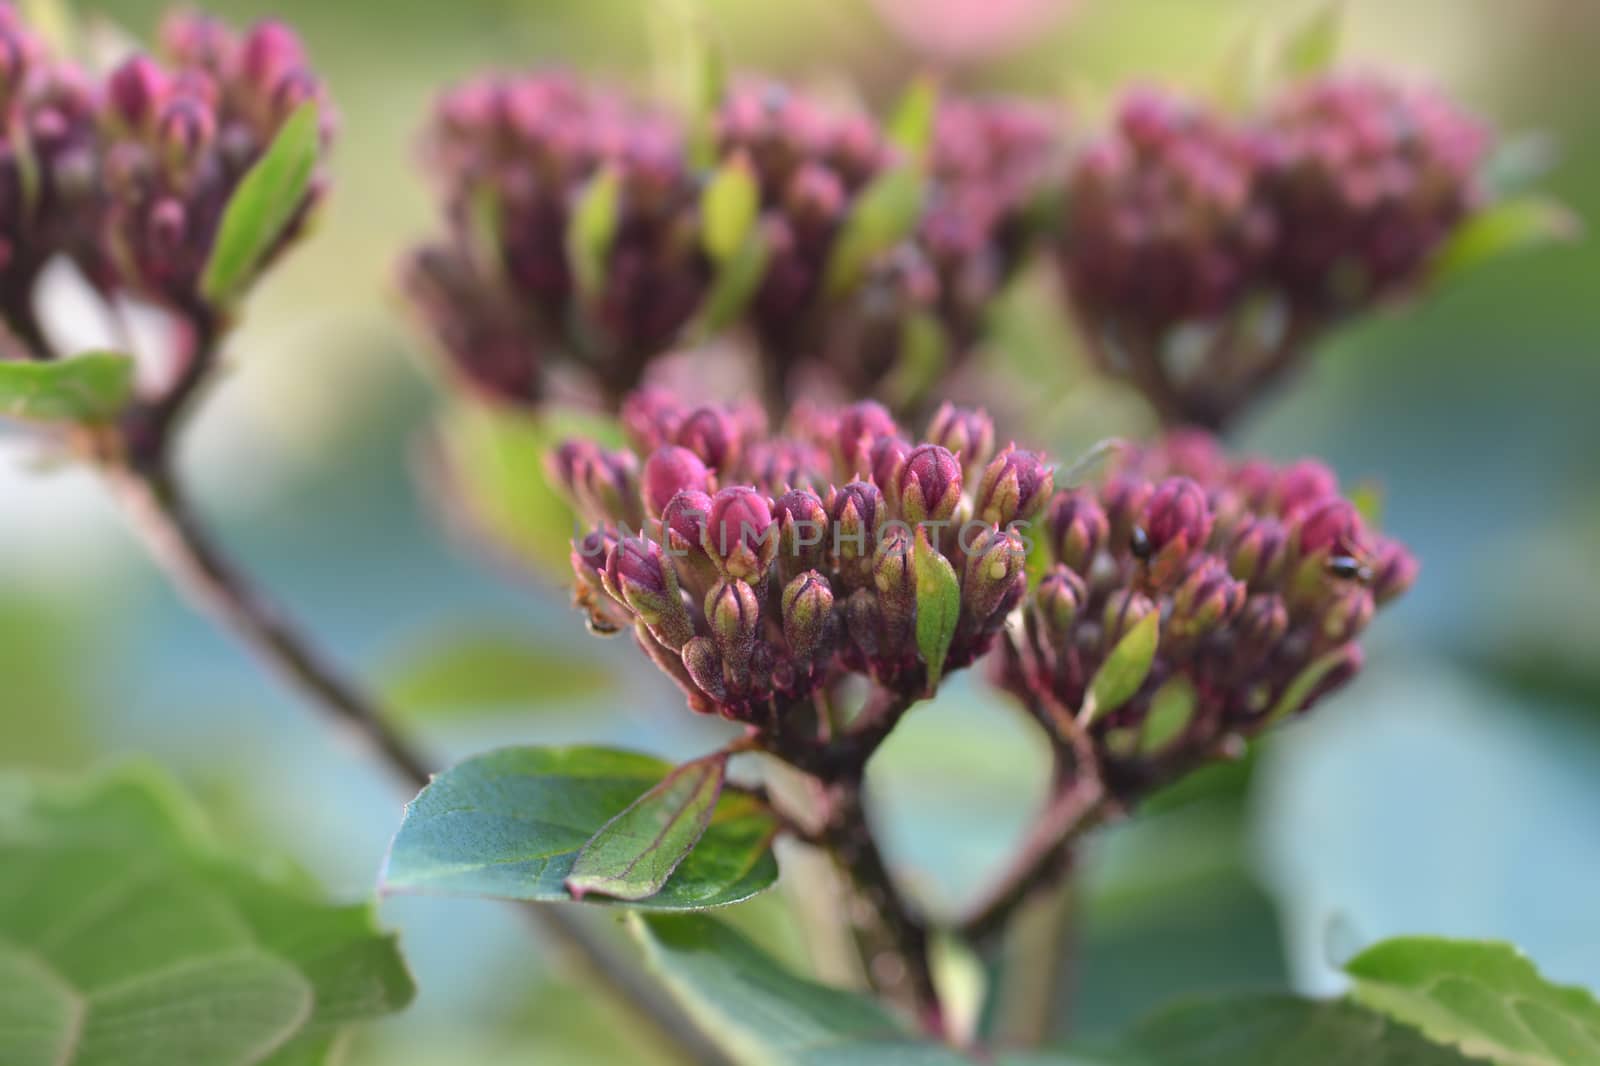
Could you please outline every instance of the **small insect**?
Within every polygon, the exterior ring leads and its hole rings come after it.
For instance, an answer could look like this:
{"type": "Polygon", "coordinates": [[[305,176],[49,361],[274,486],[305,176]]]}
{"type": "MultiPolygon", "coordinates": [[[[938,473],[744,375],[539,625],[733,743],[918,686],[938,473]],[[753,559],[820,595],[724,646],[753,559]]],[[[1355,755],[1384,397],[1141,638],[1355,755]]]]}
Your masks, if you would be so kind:
{"type": "Polygon", "coordinates": [[[1343,580],[1356,580],[1364,583],[1370,581],[1372,577],[1372,571],[1370,567],[1360,560],[1352,556],[1342,555],[1337,555],[1329,558],[1327,564],[1327,572],[1334,577],[1343,580]]]}
{"type": "Polygon", "coordinates": [[[1142,527],[1136,525],[1132,529],[1130,539],[1130,550],[1135,557],[1142,561],[1148,561],[1152,554],[1152,546],[1148,535],[1142,527]]]}

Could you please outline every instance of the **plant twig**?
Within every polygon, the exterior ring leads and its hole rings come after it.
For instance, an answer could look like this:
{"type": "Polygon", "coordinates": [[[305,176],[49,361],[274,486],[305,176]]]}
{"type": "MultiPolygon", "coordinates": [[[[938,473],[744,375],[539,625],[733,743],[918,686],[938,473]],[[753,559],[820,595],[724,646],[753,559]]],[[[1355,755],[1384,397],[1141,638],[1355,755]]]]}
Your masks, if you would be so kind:
{"type": "MultiPolygon", "coordinates": [[[[310,705],[344,732],[364,742],[394,777],[407,786],[420,789],[431,779],[430,762],[390,726],[381,708],[355,683],[346,678],[231,562],[190,511],[174,478],[161,466],[134,467],[114,462],[106,465],[107,479],[145,545],[176,585],[190,598],[228,628],[268,666],[305,695],[310,705]]],[[[656,986],[641,975],[636,962],[577,915],[550,905],[526,905],[519,908],[585,975],[609,992],[689,1062],[723,1065],[732,1061],[685,1017],[656,986]]]]}

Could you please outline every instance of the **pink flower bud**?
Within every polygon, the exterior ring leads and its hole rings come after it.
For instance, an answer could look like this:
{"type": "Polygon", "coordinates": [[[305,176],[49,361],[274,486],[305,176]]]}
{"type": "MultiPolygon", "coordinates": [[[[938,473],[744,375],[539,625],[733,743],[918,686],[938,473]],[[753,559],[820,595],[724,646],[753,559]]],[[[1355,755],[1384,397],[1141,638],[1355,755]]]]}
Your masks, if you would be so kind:
{"type": "Polygon", "coordinates": [[[813,569],[795,576],[784,588],[781,604],[783,633],[791,655],[800,662],[810,662],[825,650],[832,637],[832,622],[833,594],[826,578],[813,569]]]}
{"type": "Polygon", "coordinates": [[[1140,622],[1160,609],[1149,596],[1134,589],[1119,589],[1108,599],[1103,614],[1103,647],[1107,653],[1114,649],[1124,636],[1140,622]]]}
{"type": "Polygon", "coordinates": [[[731,470],[738,460],[742,446],[743,429],[739,417],[724,409],[704,405],[688,412],[678,424],[674,435],[675,443],[694,452],[712,469],[718,471],[731,470]]]}
{"type": "Polygon", "coordinates": [[[987,467],[976,491],[974,503],[975,518],[985,523],[1005,527],[1015,521],[1030,522],[1048,500],[1054,488],[1054,472],[1042,454],[1020,450],[1009,444],[987,467]]]}
{"type": "Polygon", "coordinates": [[[608,558],[605,577],[606,587],[615,598],[627,605],[666,647],[677,651],[693,634],[693,626],[680,595],[675,571],[658,544],[643,537],[630,537],[618,542],[612,549],[608,558]]]}
{"type": "Polygon", "coordinates": [[[662,388],[646,387],[631,392],[623,402],[620,411],[620,419],[631,443],[637,451],[647,454],[664,444],[674,443],[678,427],[687,413],[672,391],[662,388]]]}
{"type": "Polygon", "coordinates": [[[1033,595],[1033,614],[1041,630],[1048,636],[1051,646],[1059,650],[1066,648],[1074,627],[1089,598],[1088,590],[1084,580],[1077,572],[1059,563],[1041,580],[1033,595]]]}
{"type": "Polygon", "coordinates": [[[1265,662],[1288,632],[1290,621],[1288,609],[1282,598],[1271,593],[1249,596],[1234,623],[1239,659],[1246,662],[1265,662]]]}
{"type": "Polygon", "coordinates": [[[257,24],[246,33],[239,46],[239,74],[263,95],[269,94],[286,72],[305,66],[307,58],[298,36],[283,23],[269,20],[257,24]]]}
{"type": "Polygon", "coordinates": [[[1080,574],[1087,573],[1097,552],[1109,537],[1109,523],[1105,513],[1093,496],[1084,491],[1076,490],[1057,494],[1050,503],[1047,513],[1046,523],[1051,539],[1050,543],[1057,561],[1080,574]]]}
{"type": "Polygon", "coordinates": [[[753,589],[742,580],[731,578],[719,582],[707,595],[704,607],[712,638],[720,655],[731,688],[737,690],[748,683],[748,669],[760,628],[760,602],[753,589]]]}
{"type": "Polygon", "coordinates": [[[841,409],[833,419],[831,427],[831,444],[841,471],[848,476],[857,476],[870,473],[873,447],[884,437],[899,438],[900,432],[893,418],[882,405],[872,401],[865,401],[841,409]]]}
{"type": "Polygon", "coordinates": [[[1337,476],[1324,464],[1311,460],[1301,460],[1284,468],[1278,473],[1273,490],[1273,501],[1280,515],[1288,517],[1299,511],[1339,495],[1337,476]]]}
{"type": "Polygon", "coordinates": [[[836,566],[848,587],[855,588],[867,583],[879,532],[887,516],[883,496],[877,486],[869,482],[854,481],[833,492],[828,503],[832,540],[829,546],[834,555],[836,566]]]}
{"type": "Polygon", "coordinates": [[[1361,555],[1365,538],[1362,520],[1355,506],[1342,498],[1332,497],[1299,509],[1294,514],[1290,523],[1291,541],[1301,558],[1322,553],[1333,555],[1361,555]]]}
{"type": "Polygon", "coordinates": [[[1173,608],[1168,624],[1168,633],[1180,639],[1194,639],[1211,632],[1228,620],[1243,607],[1246,597],[1246,586],[1232,577],[1224,563],[1216,557],[1204,556],[1189,570],[1173,594],[1173,608]]]}
{"type": "Polygon", "coordinates": [[[1327,604],[1320,619],[1320,630],[1322,638],[1332,644],[1342,644],[1353,640],[1363,632],[1375,613],[1375,604],[1372,590],[1359,586],[1349,586],[1327,604]]]}
{"type": "Polygon", "coordinates": [[[149,56],[137,55],[127,60],[110,75],[106,90],[111,103],[122,119],[132,128],[143,128],[154,121],[158,111],[164,104],[169,91],[168,76],[149,56]]]}
{"type": "Polygon", "coordinates": [[[1171,548],[1180,556],[1205,547],[1210,537],[1213,519],[1205,491],[1194,481],[1185,477],[1168,478],[1155,488],[1144,508],[1141,523],[1153,551],[1158,554],[1171,548]]]}
{"type": "Polygon", "coordinates": [[[713,497],[702,542],[706,551],[727,575],[754,583],[760,581],[774,558],[778,547],[778,534],[767,499],[750,486],[723,488],[713,497]]]}
{"type": "Polygon", "coordinates": [[[703,494],[710,490],[712,481],[709,471],[698,455],[686,448],[665,444],[651,453],[644,466],[642,478],[644,503],[651,516],[660,517],[669,502],[679,493],[687,490],[703,494]]]}
{"type": "Polygon", "coordinates": [[[714,642],[707,637],[697,636],[685,643],[682,649],[682,660],[684,668],[693,682],[713,703],[722,704],[728,697],[722,662],[714,642]]]}
{"type": "Polygon", "coordinates": [[[1018,603],[1026,589],[1026,549],[1019,534],[996,527],[981,534],[968,551],[962,586],[962,612],[981,629],[999,621],[1018,603]]]}
{"type": "Polygon", "coordinates": [[[960,501],[962,485],[962,468],[956,457],[945,448],[935,444],[921,445],[909,453],[900,471],[897,484],[900,512],[905,521],[914,524],[949,521],[960,501]]]}
{"type": "Polygon", "coordinates": [[[958,407],[946,401],[936,412],[928,428],[927,439],[933,443],[941,445],[957,456],[969,477],[978,477],[993,453],[995,445],[993,421],[986,412],[975,408],[958,407]]]}
{"type": "Polygon", "coordinates": [[[779,530],[777,567],[786,584],[805,571],[821,568],[829,550],[830,520],[821,500],[813,491],[798,489],[786,493],[775,501],[773,512],[779,530]]]}
{"type": "Polygon", "coordinates": [[[1420,567],[1415,557],[1397,542],[1386,538],[1378,538],[1373,548],[1372,579],[1372,589],[1376,602],[1380,606],[1387,604],[1406,592],[1415,583],[1420,567]]]}
{"type": "Polygon", "coordinates": [[[1282,576],[1287,554],[1288,534],[1280,522],[1271,517],[1251,517],[1243,520],[1231,539],[1227,548],[1229,568],[1234,576],[1254,589],[1263,589],[1275,586],[1282,576]]]}

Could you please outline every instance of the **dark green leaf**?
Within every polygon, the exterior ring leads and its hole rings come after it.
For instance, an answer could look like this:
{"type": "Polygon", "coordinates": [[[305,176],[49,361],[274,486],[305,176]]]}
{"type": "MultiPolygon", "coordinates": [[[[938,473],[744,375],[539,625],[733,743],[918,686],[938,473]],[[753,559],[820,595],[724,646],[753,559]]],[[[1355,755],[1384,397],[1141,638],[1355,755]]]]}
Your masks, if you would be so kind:
{"type": "Polygon", "coordinates": [[[576,899],[592,893],[635,902],[655,896],[704,835],[722,792],[726,771],[725,755],[688,763],[673,770],[662,781],[597,831],[579,853],[564,884],[576,899]]]}
{"type": "Polygon", "coordinates": [[[1159,643],[1160,613],[1152,612],[1125,634],[1090,681],[1080,716],[1085,725],[1100,717],[1119,708],[1136,694],[1148,675],[1159,643]]]}
{"type": "Polygon", "coordinates": [[[937,82],[932,77],[924,76],[914,80],[897,103],[886,127],[887,138],[914,159],[923,159],[932,141],[939,101],[939,90],[937,82]]]}
{"type": "Polygon", "coordinates": [[[110,353],[91,353],[64,360],[49,362],[0,362],[0,416],[30,421],[60,423],[93,423],[107,421],[122,411],[132,397],[134,381],[134,364],[128,356],[110,353]]]}
{"type": "Polygon", "coordinates": [[[476,629],[440,634],[418,644],[396,657],[396,665],[388,671],[385,688],[387,705],[408,716],[436,718],[512,710],[522,714],[533,708],[552,707],[605,694],[617,685],[612,666],[592,655],[536,642],[525,634],[476,629]]]}
{"type": "Polygon", "coordinates": [[[1420,1030],[1434,1041],[1456,1047],[1470,1055],[1516,1066],[1586,1066],[1600,1061],[1600,1005],[1587,989],[1551,984],[1514,946],[1498,943],[1411,937],[1381,942],[1350,961],[1345,968],[1354,980],[1353,997],[1370,1008],[1420,1030]]]}
{"type": "Polygon", "coordinates": [[[607,260],[619,225],[621,188],[619,175],[615,169],[608,167],[595,175],[581,193],[568,225],[566,236],[566,253],[578,290],[587,297],[595,296],[604,286],[607,260]]]}
{"type": "Polygon", "coordinates": [[[328,1046],[347,1025],[402,1008],[414,991],[392,939],[375,931],[370,907],[331,907],[310,897],[302,880],[272,880],[224,855],[206,838],[194,811],[162,780],[145,771],[127,770],[84,784],[44,784],[0,777],[0,865],[7,873],[0,895],[0,1061],[10,1066],[125,1066],[132,1063],[183,1063],[188,1066],[310,1063],[304,1052],[328,1046]]]}
{"type": "Polygon", "coordinates": [[[918,529],[913,555],[916,592],[915,638],[919,654],[927,670],[927,688],[929,692],[937,688],[960,615],[961,599],[959,581],[951,564],[932,544],[926,530],[918,529]]]}
{"type": "Polygon", "coordinates": [[[634,915],[633,928],[645,947],[648,963],[706,1032],[738,1062],[784,1066],[958,1066],[970,1061],[949,1049],[912,1040],[893,1016],[869,998],[811,982],[786,971],[731,928],[705,915],[634,915]]]}
{"type": "Polygon", "coordinates": [[[1333,65],[1339,51],[1344,19],[1344,0],[1327,0],[1284,41],[1282,60],[1286,72],[1297,79],[1320,75],[1333,65]]]}
{"type": "Polygon", "coordinates": [[[891,248],[913,232],[920,217],[926,193],[926,184],[922,174],[910,167],[901,167],[880,173],[859,195],[834,244],[825,272],[825,289],[829,295],[837,296],[856,286],[872,259],[891,248]]]}
{"type": "Polygon", "coordinates": [[[1432,277],[1437,282],[1452,280],[1503,255],[1559,241],[1573,241],[1581,232],[1582,226],[1576,215],[1564,205],[1545,197],[1530,196],[1503,202],[1487,208],[1464,222],[1438,252],[1432,265],[1432,277]]]}
{"type": "MultiPolygon", "coordinates": [[[[571,900],[565,884],[580,850],[607,823],[666,777],[672,766],[648,756],[602,748],[521,748],[503,749],[472,758],[440,774],[411,804],[390,853],[384,876],[384,890],[546,901],[571,900]]],[[[778,872],[769,847],[776,828],[770,815],[747,796],[725,794],[718,803],[703,838],[655,896],[635,906],[672,910],[692,910],[740,902],[773,884],[778,872]]]]}
{"type": "Polygon", "coordinates": [[[756,221],[760,204],[759,188],[749,163],[743,156],[736,156],[719,167],[706,186],[701,199],[702,244],[707,254],[719,264],[725,264],[741,250],[756,221]]]}
{"type": "Polygon", "coordinates": [[[225,208],[216,239],[200,283],[202,295],[214,305],[226,307],[236,301],[252,280],[263,257],[270,251],[302,205],[318,160],[320,120],[315,102],[306,101],[283,124],[268,149],[243,178],[225,208]]]}

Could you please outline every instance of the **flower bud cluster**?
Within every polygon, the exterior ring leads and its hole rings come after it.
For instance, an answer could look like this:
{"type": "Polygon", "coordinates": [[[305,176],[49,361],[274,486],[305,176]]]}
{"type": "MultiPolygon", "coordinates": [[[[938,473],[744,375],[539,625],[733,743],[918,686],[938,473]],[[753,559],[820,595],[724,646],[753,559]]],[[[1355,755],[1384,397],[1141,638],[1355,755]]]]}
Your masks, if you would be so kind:
{"type": "Polygon", "coordinates": [[[1276,102],[1265,124],[1262,191],[1280,225],[1268,270],[1293,301],[1316,306],[1371,301],[1414,287],[1433,253],[1483,198],[1477,172],[1491,142],[1486,128],[1436,93],[1375,78],[1332,76],[1294,87],[1276,102]]]}
{"type": "Polygon", "coordinates": [[[93,238],[92,214],[96,191],[95,104],[89,82],[76,67],[51,59],[42,41],[21,21],[11,3],[0,3],[0,303],[9,319],[27,308],[34,279],[49,257],[65,252],[85,259],[93,238]]]}
{"type": "Polygon", "coordinates": [[[883,408],[873,403],[796,412],[783,436],[770,435],[759,415],[744,410],[689,405],[657,389],[631,395],[622,414],[632,448],[613,452],[588,441],[568,442],[551,457],[552,472],[592,529],[572,544],[577,600],[597,630],[634,629],[643,648],[686,690],[695,709],[766,726],[824,685],[856,673],[909,700],[923,695],[932,679],[917,632],[928,568],[954,576],[960,597],[941,664],[944,672],[967,665],[984,653],[1026,590],[1027,535],[1053,489],[1053,472],[1042,457],[1011,446],[992,456],[994,430],[982,412],[945,408],[934,420],[941,442],[912,443],[883,408]]]}
{"type": "Polygon", "coordinates": [[[1167,422],[1218,426],[1296,362],[1318,333],[1344,317],[1414,290],[1425,280],[1435,253],[1484,198],[1477,174],[1490,143],[1484,128],[1438,95],[1375,78],[1335,75],[1290,86],[1259,115],[1238,119],[1146,89],[1125,97],[1112,130],[1082,150],[1067,186],[1068,219],[1056,251],[1064,282],[1099,362],[1144,390],[1167,422]]]}
{"type": "MultiPolygon", "coordinates": [[[[103,88],[100,185],[105,197],[103,281],[126,287],[145,297],[188,311],[200,305],[199,285],[225,209],[245,173],[260,159],[289,115],[308,99],[320,102],[325,140],[333,127],[322,84],[309,68],[307,55],[297,36],[280,22],[262,22],[239,36],[208,16],[184,11],[169,18],[162,28],[160,59],[135,54],[110,73],[103,88]]],[[[267,250],[262,262],[270,261],[298,235],[325,182],[317,175],[273,248],[267,250]]]]}
{"type": "Polygon", "coordinates": [[[1093,720],[1089,727],[1112,785],[1133,791],[1188,769],[1231,738],[1253,735],[1279,715],[1303,712],[1354,675],[1363,661],[1358,638],[1378,607],[1400,596],[1415,580],[1418,566],[1403,546],[1371,533],[1326,466],[1308,460],[1278,468],[1258,459],[1230,463],[1204,433],[1184,432],[1125,456],[1099,485],[1061,491],[1050,499],[1042,523],[1053,561],[1026,603],[1022,672],[1006,683],[1049,693],[1062,708],[1081,709],[1095,675],[1125,635],[1150,614],[1159,616],[1158,646],[1148,675],[1134,697],[1093,720]],[[1144,740],[1154,705],[1176,684],[1193,694],[1193,709],[1178,731],[1152,750],[1144,740]]]}
{"type": "Polygon", "coordinates": [[[441,98],[426,137],[427,162],[437,177],[449,231],[443,239],[413,252],[403,267],[405,285],[431,334],[466,384],[503,401],[528,402],[538,399],[543,383],[542,361],[562,352],[587,365],[603,389],[618,396],[637,381],[647,360],[671,345],[700,302],[711,273],[699,242],[696,177],[690,172],[681,129],[671,119],[633,104],[618,93],[587,87],[564,73],[540,72],[522,75],[480,77],[454,88],[441,98]],[[600,182],[614,183],[614,201],[605,206],[607,238],[577,232],[582,205],[600,182]],[[588,280],[575,265],[574,244],[595,240],[596,276],[588,280]]]}

